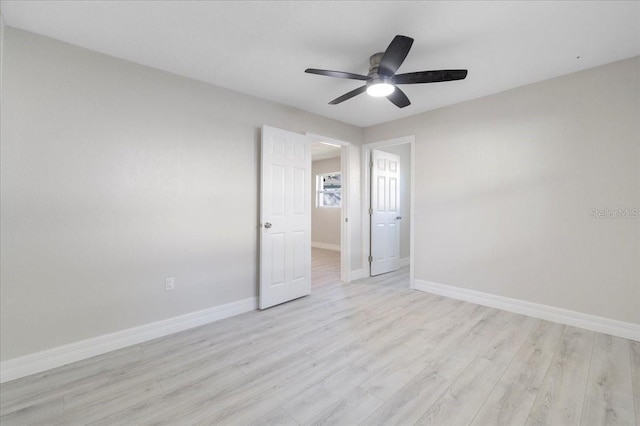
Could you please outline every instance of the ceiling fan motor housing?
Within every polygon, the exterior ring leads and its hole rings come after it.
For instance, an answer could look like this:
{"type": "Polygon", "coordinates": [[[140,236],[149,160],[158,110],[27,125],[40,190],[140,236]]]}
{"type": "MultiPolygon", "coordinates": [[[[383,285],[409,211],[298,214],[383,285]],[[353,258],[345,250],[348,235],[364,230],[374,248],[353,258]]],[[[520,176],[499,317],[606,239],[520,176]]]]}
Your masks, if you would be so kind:
{"type": "Polygon", "coordinates": [[[370,79],[366,82],[367,87],[372,85],[381,84],[393,84],[390,77],[382,76],[378,74],[379,65],[382,58],[385,52],[380,52],[370,56],[370,66],[368,74],[367,74],[370,79]]]}

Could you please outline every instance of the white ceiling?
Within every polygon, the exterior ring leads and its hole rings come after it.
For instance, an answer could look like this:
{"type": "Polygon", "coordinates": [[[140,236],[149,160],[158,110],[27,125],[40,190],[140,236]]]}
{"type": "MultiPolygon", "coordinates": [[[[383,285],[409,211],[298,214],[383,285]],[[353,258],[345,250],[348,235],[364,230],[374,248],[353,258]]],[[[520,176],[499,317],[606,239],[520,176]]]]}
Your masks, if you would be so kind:
{"type": "Polygon", "coordinates": [[[314,161],[338,157],[341,155],[341,147],[315,141],[312,141],[311,148],[312,160],[314,161]]]}
{"type": "Polygon", "coordinates": [[[293,2],[121,1],[4,1],[0,3],[6,24],[128,60],[295,107],[363,127],[407,116],[640,54],[640,2],[592,1],[542,1],[356,2],[293,2]],[[385,49],[397,33],[415,38],[414,46],[398,73],[435,69],[466,68],[470,73],[465,81],[401,86],[413,104],[400,110],[384,98],[372,98],[364,94],[336,106],[326,104],[332,99],[359,86],[362,82],[305,74],[306,67],[329,69],[367,74],[369,55],[385,49]]]}

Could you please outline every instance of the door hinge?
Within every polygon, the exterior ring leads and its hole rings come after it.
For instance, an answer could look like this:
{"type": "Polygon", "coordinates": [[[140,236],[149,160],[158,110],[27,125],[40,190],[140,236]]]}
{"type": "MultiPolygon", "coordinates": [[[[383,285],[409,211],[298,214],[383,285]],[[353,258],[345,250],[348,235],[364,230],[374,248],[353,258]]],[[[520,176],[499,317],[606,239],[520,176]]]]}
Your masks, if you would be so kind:
{"type": "Polygon", "coordinates": [[[348,223],[348,218],[345,218],[345,223],[348,223]]]}
{"type": "Polygon", "coordinates": [[[371,263],[373,262],[373,257],[370,255],[368,258],[368,262],[371,263]]]}
{"type": "Polygon", "coordinates": [[[372,215],[373,213],[373,209],[371,208],[369,208],[369,215],[372,215]]]}
{"type": "Polygon", "coordinates": [[[373,160],[370,160],[369,165],[369,166],[372,170],[373,166],[373,160]]]}

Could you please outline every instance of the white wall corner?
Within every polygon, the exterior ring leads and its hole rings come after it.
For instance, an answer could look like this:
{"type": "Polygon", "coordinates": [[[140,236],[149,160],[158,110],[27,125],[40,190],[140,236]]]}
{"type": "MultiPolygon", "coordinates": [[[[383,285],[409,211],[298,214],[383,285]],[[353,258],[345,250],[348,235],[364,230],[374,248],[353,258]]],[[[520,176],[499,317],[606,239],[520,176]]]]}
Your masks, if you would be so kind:
{"type": "Polygon", "coordinates": [[[257,298],[253,297],[238,301],[183,315],[117,332],[99,336],[5,361],[0,364],[0,383],[2,383],[37,373],[119,349],[203,325],[257,309],[257,298]]]}
{"type": "Polygon", "coordinates": [[[311,245],[312,247],[317,248],[326,249],[340,252],[341,248],[339,244],[334,244],[318,242],[313,242],[312,240],[311,245]]]}
{"type": "Polygon", "coordinates": [[[640,342],[640,325],[587,314],[551,306],[476,291],[422,280],[415,279],[414,289],[494,308],[555,322],[615,336],[640,342]]]}

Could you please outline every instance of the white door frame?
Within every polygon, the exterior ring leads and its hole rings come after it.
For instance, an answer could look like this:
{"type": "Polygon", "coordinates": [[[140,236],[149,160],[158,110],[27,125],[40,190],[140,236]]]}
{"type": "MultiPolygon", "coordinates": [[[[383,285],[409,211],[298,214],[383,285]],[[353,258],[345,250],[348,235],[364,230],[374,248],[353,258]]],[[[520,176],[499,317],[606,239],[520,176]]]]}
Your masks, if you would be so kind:
{"type": "Polygon", "coordinates": [[[349,152],[351,143],[307,132],[306,135],[313,141],[324,142],[335,145],[341,146],[341,162],[342,184],[341,215],[341,236],[340,240],[341,254],[341,281],[347,282],[351,282],[351,227],[348,220],[349,216],[350,169],[350,159],[349,152]]]}
{"type": "Polygon", "coordinates": [[[361,210],[362,216],[362,266],[363,276],[370,276],[370,268],[368,260],[370,252],[370,219],[369,215],[370,197],[370,170],[369,163],[371,159],[371,151],[375,149],[404,144],[410,144],[411,150],[410,197],[410,273],[409,285],[412,290],[414,287],[415,266],[414,265],[414,232],[415,216],[414,212],[415,198],[415,136],[411,135],[398,138],[368,143],[362,145],[362,167],[361,165],[363,186],[362,195],[362,206],[361,210]]]}

